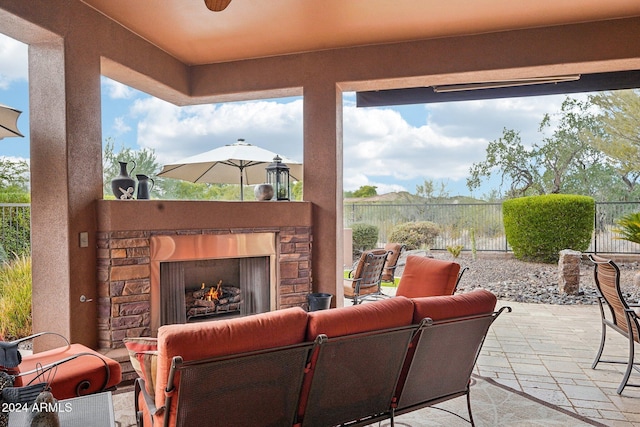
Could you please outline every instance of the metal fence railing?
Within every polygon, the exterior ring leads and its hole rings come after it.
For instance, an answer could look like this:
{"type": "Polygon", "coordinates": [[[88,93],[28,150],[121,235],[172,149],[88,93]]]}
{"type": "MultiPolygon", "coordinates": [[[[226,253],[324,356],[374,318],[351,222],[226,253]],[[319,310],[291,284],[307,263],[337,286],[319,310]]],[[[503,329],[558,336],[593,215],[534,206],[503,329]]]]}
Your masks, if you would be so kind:
{"type": "MultiPolygon", "coordinates": [[[[350,203],[344,205],[344,227],[348,228],[355,223],[364,223],[378,226],[380,243],[386,243],[388,235],[393,227],[401,223],[417,221],[429,221],[438,224],[442,229],[431,250],[445,250],[447,246],[463,245],[464,250],[471,250],[473,246],[472,240],[475,239],[475,250],[480,251],[500,251],[507,252],[511,250],[506,239],[502,218],[502,203],[464,204],[374,204],[350,203]]],[[[594,231],[592,241],[587,252],[596,253],[640,253],[640,245],[615,238],[617,233],[613,232],[615,220],[628,213],[640,211],[640,202],[597,202],[594,220],[594,231]]]]}
{"type": "MultiPolygon", "coordinates": [[[[464,250],[472,250],[472,239],[475,239],[475,247],[477,251],[511,251],[505,236],[502,218],[502,203],[464,204],[372,204],[350,203],[344,205],[344,226],[348,228],[355,223],[365,223],[378,226],[380,243],[386,243],[388,234],[394,226],[405,222],[422,221],[432,221],[442,228],[431,250],[446,250],[447,246],[463,245],[464,250]]],[[[616,253],[623,254],[640,253],[640,245],[616,238],[616,234],[613,230],[616,220],[626,214],[640,211],[640,202],[597,202],[594,220],[594,231],[592,241],[587,252],[596,253],[616,253]]],[[[7,255],[30,255],[30,205],[25,203],[0,203],[0,236],[2,246],[7,255]]]]}
{"type": "Polygon", "coordinates": [[[30,239],[30,205],[27,203],[0,203],[0,241],[3,249],[6,255],[10,256],[30,255],[31,248],[30,239]]]}

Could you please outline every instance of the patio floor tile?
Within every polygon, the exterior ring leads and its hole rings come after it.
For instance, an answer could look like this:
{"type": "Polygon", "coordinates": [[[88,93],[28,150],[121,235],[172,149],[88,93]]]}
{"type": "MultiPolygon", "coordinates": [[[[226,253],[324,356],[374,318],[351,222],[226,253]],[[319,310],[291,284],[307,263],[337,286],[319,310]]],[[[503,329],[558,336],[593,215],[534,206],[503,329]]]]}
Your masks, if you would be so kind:
{"type": "MultiPolygon", "coordinates": [[[[615,393],[624,371],[624,366],[600,363],[595,370],[590,368],[600,343],[601,330],[600,315],[597,306],[568,306],[518,303],[507,301],[498,301],[498,307],[509,306],[514,310],[510,313],[505,312],[493,323],[478,360],[476,372],[481,375],[493,378],[499,383],[612,427],[640,427],[640,388],[627,387],[621,396],[615,393]]],[[[613,333],[607,336],[604,358],[624,360],[628,351],[627,342],[622,338],[613,333]]],[[[640,374],[632,373],[631,382],[640,382],[640,374]]]]}

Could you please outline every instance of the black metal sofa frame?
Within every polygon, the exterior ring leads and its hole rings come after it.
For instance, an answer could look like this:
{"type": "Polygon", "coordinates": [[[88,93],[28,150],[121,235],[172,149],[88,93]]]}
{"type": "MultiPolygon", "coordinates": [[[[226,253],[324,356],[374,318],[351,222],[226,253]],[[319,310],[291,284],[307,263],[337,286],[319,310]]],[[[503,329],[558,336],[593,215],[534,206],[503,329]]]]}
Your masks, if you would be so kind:
{"type": "MultiPolygon", "coordinates": [[[[171,408],[171,400],[178,398],[176,426],[336,426],[360,426],[387,419],[394,425],[395,416],[461,396],[466,396],[470,424],[474,425],[470,400],[470,377],[490,326],[504,310],[512,311],[508,306],[492,313],[437,322],[426,319],[415,325],[333,338],[320,335],[313,342],[212,359],[184,362],[181,357],[174,357],[168,379],[164,409],[171,408]],[[173,385],[179,376],[180,392],[173,394],[173,385]]],[[[144,381],[138,378],[137,392],[145,395],[144,381]]],[[[165,426],[169,424],[169,415],[165,414],[165,426]]]]}

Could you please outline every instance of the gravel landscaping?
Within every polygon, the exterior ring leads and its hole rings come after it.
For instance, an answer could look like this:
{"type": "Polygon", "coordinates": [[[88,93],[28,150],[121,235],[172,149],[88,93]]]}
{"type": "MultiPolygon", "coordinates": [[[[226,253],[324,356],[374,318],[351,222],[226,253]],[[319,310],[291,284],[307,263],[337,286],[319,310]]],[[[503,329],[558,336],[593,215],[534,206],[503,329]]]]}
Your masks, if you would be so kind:
{"type": "MultiPolygon", "coordinates": [[[[455,259],[447,252],[435,252],[427,254],[423,251],[409,251],[407,255],[412,254],[450,260],[460,263],[462,268],[469,267],[463,276],[458,287],[458,292],[467,292],[476,288],[483,288],[491,291],[501,300],[530,303],[565,304],[596,304],[596,293],[593,275],[593,267],[590,261],[584,259],[581,264],[580,295],[568,295],[560,292],[558,284],[558,264],[529,263],[517,260],[511,254],[499,253],[478,253],[477,258],[473,259],[470,253],[464,253],[455,259]]],[[[616,261],[621,271],[621,289],[629,302],[640,302],[640,287],[634,285],[634,277],[640,270],[640,255],[636,261],[616,261]]],[[[403,255],[400,260],[397,275],[401,275],[406,255],[403,255]]]]}

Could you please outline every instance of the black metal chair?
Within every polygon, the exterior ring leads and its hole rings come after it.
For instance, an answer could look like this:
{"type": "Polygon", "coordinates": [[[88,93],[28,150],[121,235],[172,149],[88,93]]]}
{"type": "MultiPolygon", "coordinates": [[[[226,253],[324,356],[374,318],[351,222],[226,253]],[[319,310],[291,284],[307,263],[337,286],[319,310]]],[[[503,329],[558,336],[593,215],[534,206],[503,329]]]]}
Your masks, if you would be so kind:
{"type": "Polygon", "coordinates": [[[384,266],[389,252],[383,249],[373,249],[364,251],[353,270],[349,273],[349,277],[344,279],[344,296],[353,300],[354,306],[367,299],[373,299],[386,298],[391,297],[381,292],[381,279],[384,266]]]}
{"type": "Polygon", "coordinates": [[[594,276],[598,294],[598,301],[601,315],[602,325],[601,343],[596,357],[592,365],[594,370],[599,362],[625,364],[627,365],[625,373],[617,391],[620,395],[626,386],[640,387],[640,384],[633,384],[628,382],[632,370],[640,371],[634,360],[635,343],[640,343],[640,329],[638,312],[636,310],[640,305],[627,303],[620,289],[620,269],[612,260],[593,255],[589,255],[590,260],[594,263],[594,276]],[[628,357],[626,361],[620,360],[601,360],[605,343],[607,326],[627,338],[629,346],[628,357]],[[609,308],[609,315],[606,314],[605,306],[609,308]]]}

